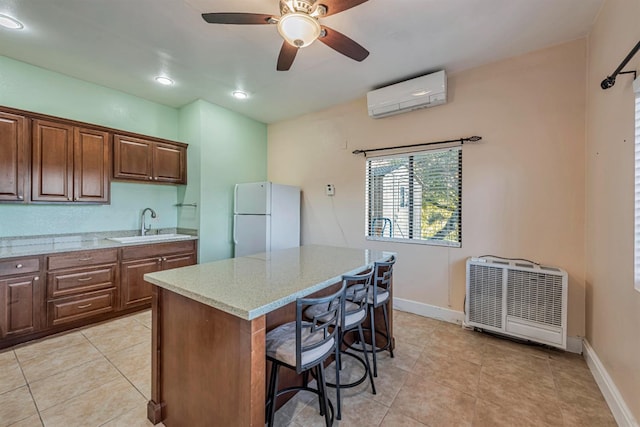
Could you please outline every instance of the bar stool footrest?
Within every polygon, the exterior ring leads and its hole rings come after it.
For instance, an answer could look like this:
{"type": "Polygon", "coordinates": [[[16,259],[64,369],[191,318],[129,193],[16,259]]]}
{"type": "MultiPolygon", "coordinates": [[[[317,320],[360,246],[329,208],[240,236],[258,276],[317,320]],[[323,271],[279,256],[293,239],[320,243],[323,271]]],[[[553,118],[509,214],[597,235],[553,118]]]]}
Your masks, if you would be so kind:
{"type": "MultiPolygon", "coordinates": [[[[383,331],[376,330],[376,335],[383,337],[387,343],[381,347],[376,347],[376,352],[390,350],[391,341],[383,331]]],[[[350,344],[345,342],[343,336],[343,344],[345,344],[349,350],[356,351],[362,353],[363,349],[353,345],[359,343],[359,341],[355,341],[350,344]]],[[[366,342],[363,344],[367,346],[367,352],[372,352],[372,344],[366,342]]],[[[371,333],[371,328],[363,328],[363,331],[371,333]]],[[[348,333],[357,332],[357,330],[353,330],[346,332],[348,333]]]]}

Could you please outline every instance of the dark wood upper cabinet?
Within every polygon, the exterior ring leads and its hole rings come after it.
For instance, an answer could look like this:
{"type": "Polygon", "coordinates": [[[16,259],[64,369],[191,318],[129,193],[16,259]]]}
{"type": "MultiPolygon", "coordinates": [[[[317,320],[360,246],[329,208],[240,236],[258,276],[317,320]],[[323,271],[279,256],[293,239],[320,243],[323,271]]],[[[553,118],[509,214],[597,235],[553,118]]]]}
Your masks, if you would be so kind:
{"type": "Polygon", "coordinates": [[[109,133],[101,131],[76,127],[74,135],[74,201],[85,202],[95,202],[104,203],[109,202],[110,176],[110,154],[109,133]]]}
{"type": "Polygon", "coordinates": [[[180,184],[186,184],[186,145],[184,144],[140,138],[115,134],[114,139],[114,172],[113,176],[115,179],[180,184]]]}
{"type": "Polygon", "coordinates": [[[96,130],[81,128],[57,122],[34,119],[32,129],[32,187],[31,200],[38,202],[82,202],[109,203],[109,133],[96,130]]]}
{"type": "Polygon", "coordinates": [[[185,169],[186,161],[186,148],[164,143],[156,143],[153,150],[154,180],[163,182],[180,183],[186,183],[186,173],[185,169]]]}
{"type": "Polygon", "coordinates": [[[110,183],[112,178],[127,181],[173,184],[187,184],[187,173],[186,144],[57,117],[0,106],[0,203],[95,203],[108,204],[110,200],[110,183]]]}
{"type": "Polygon", "coordinates": [[[0,201],[5,201],[24,202],[27,196],[26,192],[27,188],[28,164],[28,121],[26,117],[0,111],[0,201]]]}

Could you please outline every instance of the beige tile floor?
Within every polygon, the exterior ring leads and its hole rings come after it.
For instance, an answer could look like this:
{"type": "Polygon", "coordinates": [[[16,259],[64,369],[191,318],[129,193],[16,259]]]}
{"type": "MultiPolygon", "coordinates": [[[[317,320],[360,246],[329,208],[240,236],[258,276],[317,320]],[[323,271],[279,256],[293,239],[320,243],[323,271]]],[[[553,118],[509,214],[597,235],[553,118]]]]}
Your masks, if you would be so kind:
{"type": "MultiPolygon", "coordinates": [[[[386,352],[380,356],[376,395],[370,394],[368,382],[343,392],[343,419],[338,426],[420,427],[457,426],[616,426],[615,422],[583,359],[576,355],[519,344],[464,330],[458,326],[401,312],[395,311],[396,358],[391,359],[386,352]]],[[[146,406],[150,393],[150,313],[149,311],[0,352],[0,426],[62,426],[67,427],[86,426],[133,427],[152,425],[146,419],[146,406]]],[[[309,393],[301,393],[276,413],[278,426],[302,427],[323,426],[323,418],[318,415],[317,400],[309,393]]],[[[341,376],[358,376],[361,368],[345,357],[345,367],[341,376]]],[[[330,396],[335,402],[335,392],[331,389],[330,396]]]]}

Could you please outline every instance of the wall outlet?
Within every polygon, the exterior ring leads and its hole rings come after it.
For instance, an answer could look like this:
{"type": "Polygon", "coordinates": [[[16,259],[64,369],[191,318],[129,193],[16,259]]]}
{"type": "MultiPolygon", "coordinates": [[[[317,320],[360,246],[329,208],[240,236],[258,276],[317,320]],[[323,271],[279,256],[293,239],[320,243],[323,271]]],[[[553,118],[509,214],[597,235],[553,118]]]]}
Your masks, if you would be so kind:
{"type": "Polygon", "coordinates": [[[327,184],[326,187],[325,191],[327,196],[334,196],[335,192],[333,184],[327,184]]]}

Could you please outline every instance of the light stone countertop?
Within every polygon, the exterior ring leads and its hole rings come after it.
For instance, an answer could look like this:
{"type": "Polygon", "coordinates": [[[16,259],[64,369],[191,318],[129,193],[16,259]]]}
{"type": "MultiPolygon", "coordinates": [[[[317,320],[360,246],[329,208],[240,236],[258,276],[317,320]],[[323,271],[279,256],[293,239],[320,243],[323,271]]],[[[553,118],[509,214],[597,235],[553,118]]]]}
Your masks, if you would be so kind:
{"type": "Polygon", "coordinates": [[[343,274],[352,274],[373,266],[374,262],[386,260],[395,253],[375,250],[310,245],[237,258],[233,258],[153,273],[144,274],[145,280],[160,287],[244,319],[251,320],[340,281],[343,274]]]}
{"type": "MultiPolygon", "coordinates": [[[[172,242],[184,240],[196,240],[199,238],[195,235],[191,238],[186,238],[178,240],[159,240],[150,242],[128,243],[121,243],[107,239],[113,237],[122,237],[135,236],[140,231],[119,231],[117,232],[81,233],[74,234],[31,236],[23,237],[0,238],[0,259],[5,259],[15,257],[32,256],[77,251],[116,248],[128,246],[172,242]]],[[[159,234],[176,233],[175,229],[162,229],[159,234]]],[[[182,230],[177,230],[183,234],[191,234],[191,230],[186,232],[182,230]]]]}

